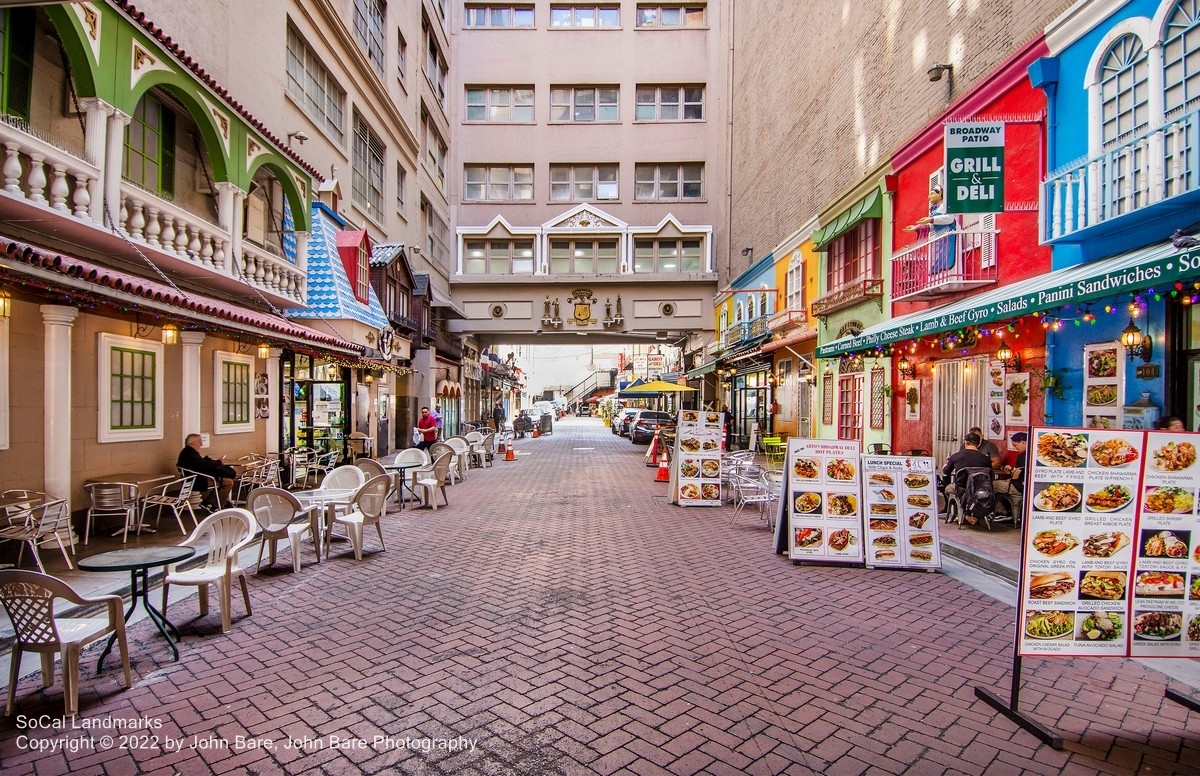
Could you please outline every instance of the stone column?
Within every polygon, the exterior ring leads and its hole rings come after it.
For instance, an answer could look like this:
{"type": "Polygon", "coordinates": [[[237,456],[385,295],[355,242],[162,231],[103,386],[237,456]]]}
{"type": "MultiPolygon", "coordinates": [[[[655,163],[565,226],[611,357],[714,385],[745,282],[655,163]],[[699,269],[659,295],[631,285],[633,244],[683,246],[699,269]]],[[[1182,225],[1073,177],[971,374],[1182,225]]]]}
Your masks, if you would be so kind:
{"type": "Polygon", "coordinates": [[[71,339],[73,324],[79,313],[76,307],[57,305],[40,305],[44,326],[44,449],[44,490],[54,498],[66,498],[70,509],[72,463],[71,339]]]}
{"type": "Polygon", "coordinates": [[[107,210],[107,216],[104,220],[106,224],[124,230],[124,226],[121,222],[121,198],[120,189],[123,161],[125,128],[132,118],[128,115],[114,109],[107,117],[107,145],[102,172],[103,176],[103,208],[107,210]],[[112,224],[107,224],[110,217],[112,224]]]}
{"type": "Polygon", "coordinates": [[[235,184],[228,182],[215,182],[217,196],[218,224],[222,230],[226,231],[230,238],[229,248],[227,256],[229,260],[229,273],[235,277],[240,277],[243,270],[242,243],[242,205],[244,194],[235,184]]]}
{"type": "Polygon", "coordinates": [[[270,358],[265,360],[265,369],[269,379],[268,396],[268,414],[265,444],[265,453],[269,456],[274,456],[281,452],[281,427],[285,419],[280,416],[282,383],[280,371],[280,361],[282,354],[282,348],[270,348],[270,358]]]}
{"type": "Polygon", "coordinates": [[[201,346],[205,339],[205,333],[192,331],[180,332],[180,341],[182,349],[182,363],[180,392],[181,402],[181,437],[178,441],[179,446],[183,447],[183,441],[187,434],[201,433],[201,346]]]}
{"type": "Polygon", "coordinates": [[[86,97],[79,100],[86,113],[85,120],[86,137],[85,158],[88,163],[98,168],[98,177],[90,183],[89,190],[90,199],[89,208],[89,216],[94,222],[104,224],[103,212],[106,175],[106,150],[108,142],[108,118],[113,115],[115,108],[98,98],[86,97]]]}

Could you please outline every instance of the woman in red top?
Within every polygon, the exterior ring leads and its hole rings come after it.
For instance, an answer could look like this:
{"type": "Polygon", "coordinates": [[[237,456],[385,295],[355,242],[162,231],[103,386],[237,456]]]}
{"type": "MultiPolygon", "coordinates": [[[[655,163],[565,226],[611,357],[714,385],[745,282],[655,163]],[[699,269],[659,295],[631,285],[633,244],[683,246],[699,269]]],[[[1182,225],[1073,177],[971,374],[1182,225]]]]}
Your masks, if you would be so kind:
{"type": "Polygon", "coordinates": [[[427,450],[432,444],[438,440],[438,432],[436,419],[430,412],[429,407],[421,407],[421,415],[417,422],[417,428],[421,435],[421,440],[416,446],[423,450],[427,450]]]}

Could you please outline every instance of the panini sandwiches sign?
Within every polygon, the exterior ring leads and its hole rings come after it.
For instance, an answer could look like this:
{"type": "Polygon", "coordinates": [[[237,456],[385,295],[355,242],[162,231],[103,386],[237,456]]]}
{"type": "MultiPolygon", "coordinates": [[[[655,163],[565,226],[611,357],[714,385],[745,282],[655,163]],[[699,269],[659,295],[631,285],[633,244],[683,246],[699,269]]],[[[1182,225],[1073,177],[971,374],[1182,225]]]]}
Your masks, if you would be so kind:
{"type": "Polygon", "coordinates": [[[1135,292],[1159,284],[1168,284],[1200,275],[1200,250],[1193,250],[1105,272],[1067,280],[1025,293],[972,306],[953,306],[940,314],[933,310],[920,319],[889,326],[872,327],[856,337],[839,339],[817,348],[816,357],[827,358],[848,352],[871,348],[918,337],[1038,312],[1063,306],[1081,304],[1116,295],[1135,292]]]}

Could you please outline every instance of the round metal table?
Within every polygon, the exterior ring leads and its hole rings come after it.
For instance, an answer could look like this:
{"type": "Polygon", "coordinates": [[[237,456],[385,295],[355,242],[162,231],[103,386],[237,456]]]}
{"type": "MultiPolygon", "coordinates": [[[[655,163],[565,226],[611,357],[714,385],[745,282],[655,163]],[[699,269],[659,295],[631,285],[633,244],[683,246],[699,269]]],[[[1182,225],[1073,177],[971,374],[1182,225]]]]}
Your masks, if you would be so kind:
{"type": "MultiPolygon", "coordinates": [[[[189,559],[196,554],[195,548],[182,546],[130,548],[101,553],[78,560],[77,565],[83,571],[100,572],[129,571],[131,576],[131,602],[123,618],[128,622],[140,599],[149,617],[167,640],[176,659],[180,657],[175,643],[181,638],[178,630],[149,602],[148,593],[149,569],[189,559]]],[[[101,670],[103,662],[110,652],[116,637],[115,632],[110,638],[97,663],[97,673],[101,670]]]]}

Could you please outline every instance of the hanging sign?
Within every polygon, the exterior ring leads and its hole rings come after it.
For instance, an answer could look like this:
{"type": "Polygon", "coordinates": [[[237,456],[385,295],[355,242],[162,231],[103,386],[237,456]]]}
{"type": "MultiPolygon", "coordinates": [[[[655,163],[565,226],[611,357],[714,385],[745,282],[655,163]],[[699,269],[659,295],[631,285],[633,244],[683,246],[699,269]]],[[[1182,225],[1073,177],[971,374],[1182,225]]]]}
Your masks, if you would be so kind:
{"type": "Polygon", "coordinates": [[[1003,122],[946,123],[944,140],[946,185],[944,194],[947,213],[996,213],[1004,211],[1004,144],[1005,126],[1003,122]]]}

